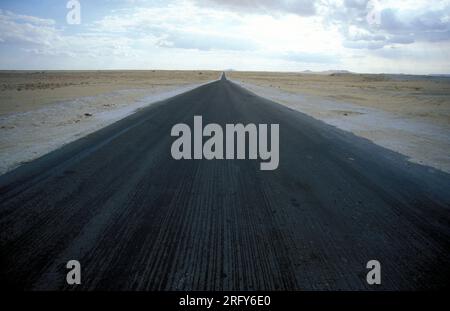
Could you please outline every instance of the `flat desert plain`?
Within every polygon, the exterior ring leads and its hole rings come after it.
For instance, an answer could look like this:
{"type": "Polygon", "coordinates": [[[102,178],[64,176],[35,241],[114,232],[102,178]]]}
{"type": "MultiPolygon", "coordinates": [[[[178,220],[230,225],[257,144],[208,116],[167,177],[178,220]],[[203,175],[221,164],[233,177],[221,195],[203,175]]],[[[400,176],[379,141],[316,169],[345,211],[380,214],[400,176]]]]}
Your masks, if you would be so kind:
{"type": "MultiPolygon", "coordinates": [[[[24,71],[0,71],[0,116],[16,112],[25,112],[47,106],[49,104],[58,103],[83,97],[90,97],[122,90],[129,90],[140,91],[144,93],[152,89],[159,90],[169,90],[180,86],[204,83],[218,78],[221,73],[210,71],[161,71],[154,70],[150,71],[42,71],[38,72],[24,71]]],[[[137,92],[137,98],[142,93],[137,92]]]]}
{"type": "Polygon", "coordinates": [[[408,157],[410,161],[445,171],[450,172],[450,77],[371,74],[333,73],[286,73],[264,72],[242,72],[232,71],[227,74],[228,78],[259,95],[270,99],[354,134],[368,139],[382,146],[400,153],[408,157]]]}
{"type": "Polygon", "coordinates": [[[0,174],[13,169],[21,164],[32,160],[118,120],[149,104],[174,96],[219,78],[222,73],[210,71],[163,71],[152,70],[148,71],[41,71],[37,72],[25,71],[0,71],[0,174]]]}
{"type": "MultiPolygon", "coordinates": [[[[227,73],[228,78],[259,95],[306,114],[407,156],[411,161],[450,173],[450,78],[425,76],[352,74],[348,73],[307,73],[245,72],[232,71],[227,73]]],[[[122,118],[147,105],[179,94],[219,78],[222,73],[217,71],[47,71],[33,72],[22,71],[0,72],[0,174],[11,170],[23,163],[30,161],[122,118]]]]}

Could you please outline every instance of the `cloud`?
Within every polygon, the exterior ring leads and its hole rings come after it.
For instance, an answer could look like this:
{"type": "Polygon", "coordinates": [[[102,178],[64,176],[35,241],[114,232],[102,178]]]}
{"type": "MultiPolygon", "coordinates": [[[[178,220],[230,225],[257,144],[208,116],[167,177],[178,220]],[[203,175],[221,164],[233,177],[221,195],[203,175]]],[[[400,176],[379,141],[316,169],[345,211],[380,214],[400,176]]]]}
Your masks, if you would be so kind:
{"type": "Polygon", "coordinates": [[[224,8],[243,13],[260,13],[272,15],[283,14],[289,13],[290,14],[294,14],[302,16],[313,16],[316,12],[316,7],[315,5],[316,1],[312,0],[197,0],[198,5],[207,7],[220,8],[224,8]]]}
{"type": "Polygon", "coordinates": [[[365,1],[361,0],[345,0],[332,3],[322,7],[325,25],[336,25],[344,36],[343,45],[348,48],[361,49],[379,49],[386,46],[411,44],[417,41],[428,42],[446,41],[450,39],[450,1],[446,0],[442,1],[434,0],[425,1],[421,0],[406,0],[402,1],[384,0],[365,1]],[[378,14],[379,23],[369,23],[367,17],[369,13],[378,14]]]}
{"type": "Polygon", "coordinates": [[[156,46],[167,48],[194,49],[203,51],[218,50],[240,51],[245,50],[258,50],[258,44],[250,38],[242,35],[237,31],[242,24],[243,18],[231,13],[227,13],[194,6],[187,2],[177,5],[170,5],[162,7],[143,8],[119,11],[112,15],[106,16],[94,24],[91,31],[105,33],[120,34],[138,38],[144,36],[153,37],[156,46]]]}
{"type": "Polygon", "coordinates": [[[10,44],[49,45],[58,38],[58,34],[54,26],[56,24],[53,20],[37,18],[37,17],[15,14],[8,11],[0,10],[0,38],[1,42],[10,44]]]}
{"type": "Polygon", "coordinates": [[[286,60],[291,61],[308,64],[339,64],[339,56],[329,53],[312,53],[306,52],[290,51],[282,54],[282,58],[286,60]]]}
{"type": "Polygon", "coordinates": [[[58,56],[64,56],[73,58],[85,56],[94,58],[112,55],[127,55],[131,53],[130,40],[125,37],[115,37],[102,34],[83,33],[71,35],[65,34],[62,29],[56,27],[56,23],[52,20],[17,14],[7,11],[0,11],[0,44],[36,55],[58,56]]]}
{"type": "Polygon", "coordinates": [[[194,49],[205,51],[216,50],[240,51],[251,50],[257,50],[257,44],[246,38],[241,38],[233,36],[228,36],[225,34],[197,33],[178,31],[173,31],[166,34],[157,42],[158,46],[171,48],[194,49]]]}
{"type": "Polygon", "coordinates": [[[37,18],[39,17],[30,16],[26,15],[16,14],[12,12],[0,9],[0,16],[1,16],[3,20],[8,21],[25,22],[30,23],[35,25],[46,26],[50,26],[55,25],[55,21],[51,19],[37,18]]]}
{"type": "Polygon", "coordinates": [[[77,64],[81,66],[134,68],[149,63],[172,68],[193,68],[203,65],[213,68],[234,68],[300,70],[308,69],[323,70],[337,67],[357,71],[389,69],[394,71],[397,59],[404,61],[402,69],[409,69],[404,59],[421,61],[423,65],[412,67],[425,70],[427,64],[437,69],[440,63],[444,69],[449,67],[450,23],[450,0],[377,0],[329,0],[307,1],[283,0],[279,1],[259,0],[179,0],[161,1],[139,0],[107,0],[98,12],[88,12],[96,18],[73,28],[54,21],[62,18],[48,19],[0,9],[0,65],[15,57],[28,64],[39,61],[54,64],[57,58],[63,63],[77,64]],[[372,24],[366,19],[368,12],[376,8],[379,15],[379,24],[372,24]],[[433,50],[433,60],[424,57],[429,50],[433,50]]]}
{"type": "Polygon", "coordinates": [[[409,36],[412,40],[429,41],[442,41],[450,39],[449,33],[450,31],[450,5],[442,9],[435,9],[432,7],[425,9],[422,11],[401,10],[397,9],[387,8],[381,11],[380,14],[381,19],[380,30],[393,35],[409,36]]]}

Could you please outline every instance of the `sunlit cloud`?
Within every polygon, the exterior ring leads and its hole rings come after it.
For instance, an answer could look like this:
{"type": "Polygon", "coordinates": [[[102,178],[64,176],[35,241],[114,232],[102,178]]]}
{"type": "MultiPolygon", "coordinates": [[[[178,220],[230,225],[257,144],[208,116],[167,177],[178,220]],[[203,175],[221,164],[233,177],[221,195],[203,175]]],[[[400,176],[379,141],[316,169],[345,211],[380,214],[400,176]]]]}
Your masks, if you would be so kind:
{"type": "MultiPolygon", "coordinates": [[[[0,66],[5,69],[105,69],[118,68],[141,69],[145,68],[182,69],[200,68],[205,69],[277,70],[286,71],[344,69],[360,72],[450,73],[450,0],[438,1],[407,0],[403,1],[328,0],[240,1],[200,0],[160,1],[137,0],[119,1],[110,0],[93,4],[83,2],[82,15],[95,17],[83,19],[82,25],[72,26],[62,22],[67,12],[63,6],[59,16],[43,14],[41,9],[34,14],[22,12],[12,5],[0,4],[0,66]],[[367,17],[375,8],[378,20],[373,24],[367,17]]],[[[47,1],[42,1],[41,6],[45,7],[47,1]]]]}

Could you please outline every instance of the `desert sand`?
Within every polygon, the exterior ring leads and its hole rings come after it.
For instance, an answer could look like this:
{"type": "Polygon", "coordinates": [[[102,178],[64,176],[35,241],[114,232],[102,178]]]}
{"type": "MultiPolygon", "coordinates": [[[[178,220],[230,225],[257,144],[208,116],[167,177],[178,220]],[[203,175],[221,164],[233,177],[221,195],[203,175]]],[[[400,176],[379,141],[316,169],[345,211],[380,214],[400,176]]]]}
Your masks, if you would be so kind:
{"type": "Polygon", "coordinates": [[[121,90],[137,90],[146,91],[150,89],[168,89],[182,85],[202,83],[216,79],[220,74],[219,72],[205,71],[161,71],[153,70],[151,71],[42,71],[38,72],[16,71],[0,71],[0,115],[34,110],[49,104],[75,99],[81,97],[94,96],[121,90]]]}
{"type": "MultiPolygon", "coordinates": [[[[315,74],[256,72],[231,72],[226,73],[228,78],[261,96],[268,98],[337,127],[368,139],[377,144],[405,155],[412,161],[450,173],[450,78],[397,75],[376,75],[337,73],[315,74]]],[[[206,71],[86,71],[0,72],[0,174],[11,170],[23,163],[30,161],[122,118],[147,105],[176,95],[219,78],[222,72],[206,71]]]]}
{"type": "Polygon", "coordinates": [[[342,129],[368,139],[375,143],[409,157],[410,161],[445,171],[450,173],[450,78],[425,76],[356,74],[342,73],[315,74],[256,72],[233,72],[226,73],[229,78],[257,94],[275,101],[342,129]]]}
{"type": "Polygon", "coordinates": [[[32,160],[118,120],[149,104],[180,94],[220,77],[221,72],[203,71],[79,71],[10,72],[3,71],[0,74],[0,174],[8,172],[21,164],[32,160]]]}

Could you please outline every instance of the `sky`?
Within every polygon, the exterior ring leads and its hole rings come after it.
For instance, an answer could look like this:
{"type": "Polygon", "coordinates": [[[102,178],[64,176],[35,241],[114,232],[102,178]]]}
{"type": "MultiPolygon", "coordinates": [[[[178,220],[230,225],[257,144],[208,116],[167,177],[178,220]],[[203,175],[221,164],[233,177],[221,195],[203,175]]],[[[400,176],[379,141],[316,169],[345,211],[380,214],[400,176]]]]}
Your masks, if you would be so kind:
{"type": "Polygon", "coordinates": [[[450,0],[275,0],[122,0],[78,0],[0,0],[0,70],[48,70],[154,69],[251,70],[262,71],[345,70],[367,73],[450,74],[450,0]],[[68,17],[78,16],[73,3],[80,3],[80,24],[68,17]]]}

